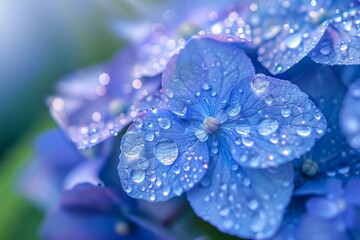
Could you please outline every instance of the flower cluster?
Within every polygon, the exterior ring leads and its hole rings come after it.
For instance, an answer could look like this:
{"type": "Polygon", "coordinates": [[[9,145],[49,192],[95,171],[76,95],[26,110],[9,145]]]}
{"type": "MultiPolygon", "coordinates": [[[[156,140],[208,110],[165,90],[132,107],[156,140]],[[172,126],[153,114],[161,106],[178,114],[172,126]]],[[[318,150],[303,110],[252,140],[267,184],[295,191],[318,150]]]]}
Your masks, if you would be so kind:
{"type": "Polygon", "coordinates": [[[311,0],[241,1],[199,1],[192,5],[189,1],[172,2],[146,14],[154,22],[112,22],[111,26],[121,36],[130,40],[131,44],[125,47],[109,62],[69,76],[57,84],[55,94],[48,98],[49,112],[62,130],[55,130],[40,137],[33,162],[22,173],[18,184],[27,197],[46,209],[56,201],[44,224],[41,235],[47,239],[190,239],[198,237],[212,238],[211,234],[191,221],[200,221],[193,213],[216,228],[219,232],[241,238],[254,239],[360,239],[360,200],[358,191],[360,170],[360,67],[360,2],[353,0],[311,0]],[[39,192],[39,184],[48,190],[44,193],[39,192]]]}

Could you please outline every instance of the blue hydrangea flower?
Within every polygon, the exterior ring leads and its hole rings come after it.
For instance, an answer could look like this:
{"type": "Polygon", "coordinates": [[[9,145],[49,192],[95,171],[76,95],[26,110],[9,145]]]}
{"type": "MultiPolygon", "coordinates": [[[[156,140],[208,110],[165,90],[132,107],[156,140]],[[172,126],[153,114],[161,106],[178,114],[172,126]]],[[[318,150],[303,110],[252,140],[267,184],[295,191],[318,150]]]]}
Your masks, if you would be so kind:
{"type": "Polygon", "coordinates": [[[209,39],[192,39],[181,52],[173,57],[163,74],[162,90],[165,103],[145,113],[142,118],[130,127],[122,139],[120,159],[118,170],[123,188],[130,196],[151,201],[165,201],[186,192],[195,213],[224,232],[243,237],[269,237],[275,232],[291,195],[293,178],[292,165],[287,162],[299,157],[313,146],[316,139],[324,134],[326,127],[326,120],[314,103],[294,85],[287,81],[273,78],[260,74],[256,75],[250,60],[243,51],[233,45],[219,42],[209,39]]]}
{"type": "Polygon", "coordinates": [[[360,212],[359,199],[360,195],[359,190],[360,184],[359,180],[351,180],[344,187],[340,181],[330,180],[326,184],[327,192],[320,196],[307,198],[294,198],[284,218],[283,224],[279,231],[275,236],[274,240],[297,239],[332,239],[336,240],[357,239],[360,237],[359,226],[360,228],[360,212]]]}
{"type": "Polygon", "coordinates": [[[360,63],[359,53],[360,49],[358,32],[359,20],[359,3],[355,0],[296,0],[284,1],[280,0],[274,1],[257,0],[246,2],[248,5],[241,3],[229,9],[229,15],[218,23],[222,25],[222,30],[234,35],[240,30],[240,32],[248,31],[252,39],[252,43],[258,47],[258,60],[273,74],[278,74],[287,70],[306,56],[308,55],[316,62],[331,65],[338,64],[347,65],[360,63]]]}
{"type": "Polygon", "coordinates": [[[145,98],[156,89],[157,91],[160,84],[160,79],[155,77],[150,79],[144,79],[142,75],[138,75],[134,70],[135,65],[138,60],[137,52],[132,46],[124,49],[111,61],[107,64],[93,67],[66,77],[56,85],[56,93],[48,99],[48,104],[50,108],[50,113],[59,126],[64,130],[72,141],[76,144],[79,149],[85,149],[96,145],[104,140],[116,135],[126,126],[127,126],[141,109],[136,103],[145,98]]]}
{"type": "Polygon", "coordinates": [[[360,151],[360,110],[359,106],[360,100],[360,80],[358,80],[349,86],[348,92],[345,98],[343,106],[341,113],[341,125],[343,132],[346,136],[348,142],[350,146],[359,151],[360,151]]]}
{"type": "Polygon", "coordinates": [[[131,201],[122,191],[118,191],[112,188],[100,187],[89,184],[81,184],[70,190],[64,191],[59,201],[51,212],[49,212],[42,227],[41,236],[46,239],[76,239],[80,240],[121,239],[174,239],[176,238],[159,225],[138,217],[132,216],[131,212],[136,208],[136,201],[131,201]]]}

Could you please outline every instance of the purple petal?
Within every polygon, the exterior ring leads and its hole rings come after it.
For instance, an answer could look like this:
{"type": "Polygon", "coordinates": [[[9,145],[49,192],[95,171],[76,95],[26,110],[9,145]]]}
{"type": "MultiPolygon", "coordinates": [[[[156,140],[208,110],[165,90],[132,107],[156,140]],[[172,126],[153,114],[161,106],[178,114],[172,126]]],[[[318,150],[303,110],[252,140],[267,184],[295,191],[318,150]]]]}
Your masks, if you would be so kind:
{"type": "Polygon", "coordinates": [[[315,28],[312,25],[304,23],[299,30],[293,33],[289,33],[288,31],[282,31],[280,35],[273,40],[266,43],[261,46],[258,51],[258,60],[273,74],[278,74],[283,72],[287,70],[304,58],[318,43],[328,26],[327,22],[325,22],[319,26],[315,28]]]}
{"type": "Polygon", "coordinates": [[[360,41],[359,34],[360,32],[358,27],[360,19],[360,9],[354,8],[335,17],[330,22],[329,20],[330,25],[326,33],[320,41],[317,47],[312,51],[310,55],[312,59],[316,62],[329,65],[345,65],[360,64],[360,41]]]}
{"type": "Polygon", "coordinates": [[[136,51],[130,47],[121,51],[108,66],[97,66],[70,76],[59,82],[56,88],[58,93],[48,99],[51,114],[60,127],[64,130],[72,141],[76,144],[79,149],[85,149],[93,146],[112,136],[117,135],[126,125],[130,123],[133,117],[137,114],[137,110],[131,107],[133,103],[143,98],[151,92],[158,86],[155,79],[151,84],[147,84],[135,76],[133,71],[137,58],[136,51]]]}

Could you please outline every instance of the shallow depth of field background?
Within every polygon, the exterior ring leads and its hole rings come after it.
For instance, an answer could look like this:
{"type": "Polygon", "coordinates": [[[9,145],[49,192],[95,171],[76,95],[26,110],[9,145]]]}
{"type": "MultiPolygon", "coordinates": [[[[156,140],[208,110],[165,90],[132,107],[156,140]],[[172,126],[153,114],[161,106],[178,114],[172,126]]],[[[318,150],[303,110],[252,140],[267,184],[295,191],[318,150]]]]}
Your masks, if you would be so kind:
{"type": "Polygon", "coordinates": [[[34,136],[44,130],[56,127],[49,115],[45,103],[46,96],[51,95],[53,83],[66,74],[83,67],[109,59],[124,43],[109,27],[111,20],[133,19],[137,17],[134,8],[134,3],[151,4],[155,1],[145,1],[117,0],[111,1],[89,0],[33,0],[29,1],[15,0],[0,0],[0,124],[0,239],[37,239],[37,230],[42,217],[41,211],[35,208],[19,196],[14,189],[14,176],[30,155],[34,136]]]}

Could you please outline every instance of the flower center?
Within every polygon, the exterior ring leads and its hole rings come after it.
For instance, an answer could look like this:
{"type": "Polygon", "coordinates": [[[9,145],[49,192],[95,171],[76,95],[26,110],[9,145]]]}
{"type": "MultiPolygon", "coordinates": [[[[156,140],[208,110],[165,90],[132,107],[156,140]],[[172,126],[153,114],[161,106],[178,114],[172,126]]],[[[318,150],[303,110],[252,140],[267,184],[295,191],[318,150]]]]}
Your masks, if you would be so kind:
{"type": "Polygon", "coordinates": [[[204,131],[209,134],[211,134],[215,133],[218,129],[219,125],[219,121],[216,118],[212,117],[206,117],[203,122],[204,127],[204,131]]]}

